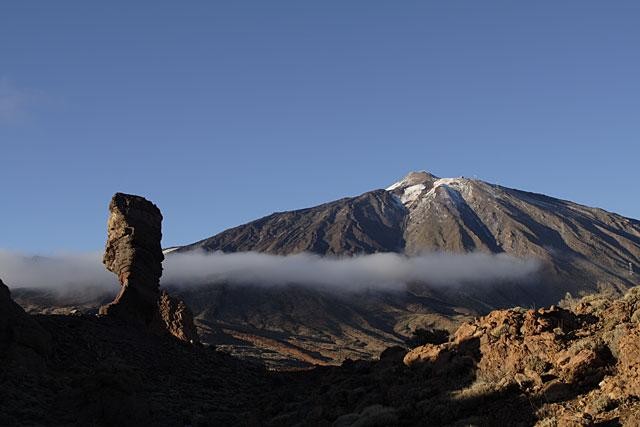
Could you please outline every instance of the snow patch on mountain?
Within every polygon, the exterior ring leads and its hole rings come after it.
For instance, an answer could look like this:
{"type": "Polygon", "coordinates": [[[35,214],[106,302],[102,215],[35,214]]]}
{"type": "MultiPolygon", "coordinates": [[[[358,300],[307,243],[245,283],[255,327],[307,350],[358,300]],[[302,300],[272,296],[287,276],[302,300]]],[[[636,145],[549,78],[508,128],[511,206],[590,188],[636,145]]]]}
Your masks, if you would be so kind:
{"type": "Polygon", "coordinates": [[[404,193],[401,197],[401,202],[406,205],[416,200],[420,195],[426,187],[424,184],[416,184],[405,188],[404,193]]]}
{"type": "Polygon", "coordinates": [[[391,185],[386,190],[394,193],[399,199],[404,206],[412,205],[419,199],[433,198],[436,194],[436,188],[445,187],[449,196],[459,202],[463,193],[470,189],[469,180],[463,177],[453,178],[438,178],[430,174],[422,173],[411,173],[402,180],[391,185]],[[416,178],[420,179],[423,175],[424,181],[416,183],[416,178]]]}
{"type": "Polygon", "coordinates": [[[396,189],[401,187],[404,183],[404,181],[399,181],[384,189],[387,191],[392,191],[396,189]]]}

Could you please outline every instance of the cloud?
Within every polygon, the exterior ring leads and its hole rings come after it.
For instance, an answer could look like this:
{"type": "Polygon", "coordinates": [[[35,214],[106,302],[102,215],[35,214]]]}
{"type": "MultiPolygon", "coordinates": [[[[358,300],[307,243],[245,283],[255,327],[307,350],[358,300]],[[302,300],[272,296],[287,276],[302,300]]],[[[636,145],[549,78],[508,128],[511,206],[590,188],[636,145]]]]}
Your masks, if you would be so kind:
{"type": "Polygon", "coordinates": [[[59,254],[45,257],[27,255],[4,250],[0,250],[0,279],[8,286],[14,288],[35,288],[51,290],[62,292],[76,292],[86,288],[109,291],[118,289],[117,277],[105,269],[101,261],[101,254],[97,252],[93,253],[59,254]]]}
{"type": "Polygon", "coordinates": [[[434,253],[411,257],[393,253],[382,253],[350,257],[325,257],[309,254],[279,256],[250,252],[226,254],[218,252],[210,254],[202,253],[174,254],[165,261],[164,283],[175,285],[194,285],[202,283],[223,282],[235,284],[277,285],[296,284],[315,287],[335,288],[343,290],[384,289],[398,289],[409,283],[419,282],[437,286],[471,283],[479,284],[500,281],[523,281],[538,271],[539,263],[534,260],[523,260],[502,254],[494,255],[479,253],[461,254],[434,253]]]}
{"type": "MultiPolygon", "coordinates": [[[[423,283],[434,286],[446,286],[462,284],[480,285],[501,282],[520,282],[530,280],[540,268],[537,260],[515,258],[504,254],[494,255],[480,253],[464,254],[433,253],[412,257],[391,253],[384,253],[351,257],[324,257],[308,254],[280,256],[249,252],[227,254],[215,253],[171,254],[164,262],[164,271],[161,284],[175,286],[194,286],[213,283],[246,284],[266,286],[276,286],[293,284],[335,290],[356,291],[368,289],[403,289],[407,283],[423,283]]],[[[117,289],[116,277],[102,266],[100,253],[57,255],[45,258],[27,256],[0,250],[0,276],[7,285],[14,287],[29,287],[77,291],[83,287],[110,290],[117,289]]]]}
{"type": "Polygon", "coordinates": [[[5,77],[0,77],[0,123],[11,124],[23,121],[29,116],[30,109],[42,99],[42,95],[27,89],[17,87],[10,80],[5,77]]]}

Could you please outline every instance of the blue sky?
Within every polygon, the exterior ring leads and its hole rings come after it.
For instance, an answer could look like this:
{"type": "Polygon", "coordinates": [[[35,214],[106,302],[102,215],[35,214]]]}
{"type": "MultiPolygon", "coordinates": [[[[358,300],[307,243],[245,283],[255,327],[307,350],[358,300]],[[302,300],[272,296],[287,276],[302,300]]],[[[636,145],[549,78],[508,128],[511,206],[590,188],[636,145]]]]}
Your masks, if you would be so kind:
{"type": "Polygon", "coordinates": [[[636,186],[640,181],[640,4],[636,1],[398,1],[126,1],[94,2],[61,0],[1,2],[0,12],[0,248],[30,252],[101,250],[105,241],[108,200],[116,190],[140,194],[156,202],[164,213],[164,246],[188,243],[272,212],[300,208],[386,186],[413,170],[426,169],[439,176],[471,176],[513,187],[540,192],[640,218],[636,186]]]}

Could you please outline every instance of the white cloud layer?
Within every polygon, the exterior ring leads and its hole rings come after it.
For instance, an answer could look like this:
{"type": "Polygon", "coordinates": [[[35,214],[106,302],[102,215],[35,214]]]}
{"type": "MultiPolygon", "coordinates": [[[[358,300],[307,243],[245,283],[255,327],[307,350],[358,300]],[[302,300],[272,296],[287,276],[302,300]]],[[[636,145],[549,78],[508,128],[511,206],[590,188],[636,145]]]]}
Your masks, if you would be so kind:
{"type": "Polygon", "coordinates": [[[45,257],[28,255],[4,250],[0,250],[0,279],[8,286],[12,288],[36,288],[63,291],[77,291],[83,288],[95,288],[109,290],[117,290],[118,284],[116,276],[105,269],[101,261],[101,254],[97,252],[90,253],[60,254],[45,257]]]}
{"type": "MultiPolygon", "coordinates": [[[[270,286],[293,284],[351,291],[370,289],[402,289],[405,284],[418,282],[436,286],[444,286],[460,284],[489,284],[499,282],[522,282],[531,279],[539,269],[539,262],[531,259],[519,259],[504,254],[494,255],[480,253],[462,254],[433,253],[412,257],[391,253],[384,253],[343,258],[318,256],[309,254],[280,256],[249,252],[228,254],[216,253],[171,254],[164,262],[164,272],[161,284],[176,286],[194,286],[210,283],[224,282],[232,284],[248,284],[270,286]]],[[[47,257],[34,257],[0,250],[0,279],[13,288],[24,287],[76,292],[84,287],[116,291],[118,285],[115,275],[105,270],[99,253],[63,254],[47,257]]]]}

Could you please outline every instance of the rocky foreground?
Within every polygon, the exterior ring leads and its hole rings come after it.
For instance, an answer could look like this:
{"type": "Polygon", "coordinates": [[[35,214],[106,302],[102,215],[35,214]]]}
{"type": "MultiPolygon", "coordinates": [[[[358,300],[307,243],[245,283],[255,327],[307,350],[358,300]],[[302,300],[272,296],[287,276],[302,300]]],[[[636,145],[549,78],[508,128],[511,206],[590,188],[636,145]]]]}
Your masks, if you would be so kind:
{"type": "Polygon", "coordinates": [[[322,366],[295,372],[268,371],[264,365],[241,360],[199,343],[191,312],[185,303],[159,288],[162,254],[160,250],[161,216],[154,204],[137,196],[116,194],[111,202],[105,265],[120,278],[120,294],[96,315],[30,315],[12,300],[8,287],[0,281],[0,426],[44,425],[139,426],[300,425],[329,426],[450,425],[550,426],[639,425],[640,415],[640,287],[630,289],[621,299],[597,295],[563,302],[563,308],[498,310],[461,326],[450,336],[443,331],[427,331],[416,336],[424,341],[412,349],[397,346],[384,350],[377,361],[346,361],[340,366],[322,366]]]}
{"type": "Polygon", "coordinates": [[[515,309],[496,311],[460,327],[446,343],[421,345],[410,350],[398,346],[385,350],[377,362],[349,361],[338,367],[323,367],[297,372],[274,372],[199,345],[188,344],[171,335],[156,335],[109,316],[29,316],[10,300],[8,290],[3,285],[0,327],[0,425],[328,425],[538,425],[542,426],[637,425],[640,414],[640,288],[634,288],[618,300],[596,295],[572,302],[567,308],[554,307],[536,310],[515,309]]]}

